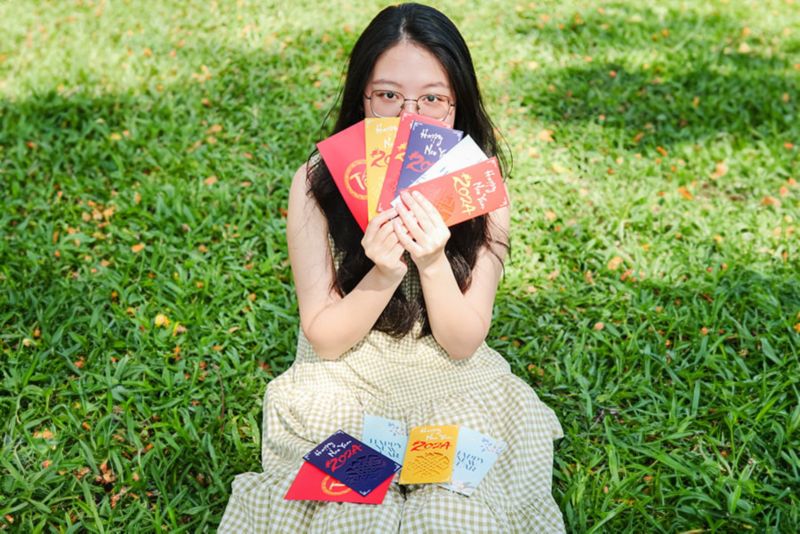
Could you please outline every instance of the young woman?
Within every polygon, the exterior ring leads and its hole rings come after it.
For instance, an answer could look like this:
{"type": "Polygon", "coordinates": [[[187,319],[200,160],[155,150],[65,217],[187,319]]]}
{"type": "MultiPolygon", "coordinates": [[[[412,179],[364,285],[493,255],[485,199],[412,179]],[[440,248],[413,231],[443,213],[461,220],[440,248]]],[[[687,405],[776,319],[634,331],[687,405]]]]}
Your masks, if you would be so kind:
{"type": "MultiPolygon", "coordinates": [[[[553,439],[562,437],[559,422],[528,385],[511,373],[507,362],[484,342],[491,323],[493,303],[508,246],[509,209],[505,208],[448,229],[433,206],[423,197],[404,194],[397,208],[376,215],[363,233],[349,212],[323,161],[315,155],[297,171],[290,190],[287,238],[299,305],[301,325],[296,360],[289,370],[269,383],[264,400],[262,472],[237,475],[220,532],[563,532],[561,513],[551,495],[553,439]],[[382,505],[283,500],[308,451],[339,429],[360,438],[365,413],[403,421],[407,426],[459,424],[507,442],[507,448],[469,498],[434,485],[400,486],[394,481],[382,505]]],[[[471,57],[462,36],[446,16],[432,8],[416,4],[404,4],[382,10],[361,35],[351,53],[335,134],[366,117],[397,116],[404,110],[424,114],[469,134],[487,154],[499,155],[492,124],[484,110],[471,57]]]]}

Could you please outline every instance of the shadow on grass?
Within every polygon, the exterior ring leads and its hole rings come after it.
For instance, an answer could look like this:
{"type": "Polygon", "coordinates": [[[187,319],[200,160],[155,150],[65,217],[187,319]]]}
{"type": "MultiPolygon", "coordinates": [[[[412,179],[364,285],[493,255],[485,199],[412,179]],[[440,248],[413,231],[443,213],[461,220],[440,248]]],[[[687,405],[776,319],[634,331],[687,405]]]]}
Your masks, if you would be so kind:
{"type": "Polygon", "coordinates": [[[94,94],[91,87],[48,92],[17,100],[0,100],[0,170],[4,208],[0,214],[0,313],[3,386],[0,407],[9,416],[3,426],[4,511],[14,514],[15,526],[32,531],[46,512],[48,524],[103,530],[119,524],[166,525],[192,532],[216,527],[227,500],[233,475],[258,468],[260,404],[266,382],[293,361],[299,321],[285,246],[285,208],[291,178],[315,141],[325,136],[319,125],[337,90],[338,76],[332,75],[317,88],[313,82],[324,77],[306,51],[349,42],[354,36],[336,33],[326,45],[318,34],[295,36],[295,48],[280,54],[243,53],[216,48],[184,50],[198,64],[208,65],[210,76],[179,84],[118,94],[94,94]],[[41,437],[44,429],[57,437],[52,451],[41,437]],[[169,321],[161,327],[153,319],[161,313],[169,321]]]}
{"type": "Polygon", "coordinates": [[[722,136],[732,137],[734,149],[762,142],[780,164],[796,164],[797,152],[785,150],[783,144],[800,140],[797,102],[800,73],[793,69],[788,58],[791,52],[776,53],[765,35],[743,49],[742,24],[723,16],[674,11],[661,15],[652,9],[632,9],[621,4],[604,5],[607,13],[576,14],[561,31],[553,23],[537,28],[537,19],[522,20],[517,27],[518,33],[553,45],[559,55],[592,58],[591,62],[577,61],[583,65],[557,69],[529,70],[524,63],[518,64],[511,73],[512,91],[520,104],[528,108],[530,116],[555,126],[556,135],[569,128],[568,139],[555,139],[560,142],[581,142],[587,126],[592,125],[616,148],[636,151],[685,144],[706,143],[722,136]]]}

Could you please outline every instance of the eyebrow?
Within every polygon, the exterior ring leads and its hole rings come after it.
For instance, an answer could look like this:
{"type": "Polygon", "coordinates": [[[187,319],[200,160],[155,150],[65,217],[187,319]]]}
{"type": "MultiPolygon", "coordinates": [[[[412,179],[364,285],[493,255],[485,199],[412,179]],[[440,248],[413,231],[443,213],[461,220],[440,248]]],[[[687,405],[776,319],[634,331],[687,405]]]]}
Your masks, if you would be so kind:
{"type": "Polygon", "coordinates": [[[376,84],[391,85],[397,87],[401,85],[393,81],[385,79],[377,79],[379,80],[375,80],[371,83],[376,84]]]}
{"type": "MultiPolygon", "coordinates": [[[[387,79],[378,79],[371,82],[377,85],[377,84],[388,85],[396,87],[401,87],[401,84],[391,80],[387,79]]],[[[440,87],[445,89],[449,89],[448,85],[442,82],[433,82],[435,83],[426,84],[422,89],[427,89],[436,87],[440,87]]]]}

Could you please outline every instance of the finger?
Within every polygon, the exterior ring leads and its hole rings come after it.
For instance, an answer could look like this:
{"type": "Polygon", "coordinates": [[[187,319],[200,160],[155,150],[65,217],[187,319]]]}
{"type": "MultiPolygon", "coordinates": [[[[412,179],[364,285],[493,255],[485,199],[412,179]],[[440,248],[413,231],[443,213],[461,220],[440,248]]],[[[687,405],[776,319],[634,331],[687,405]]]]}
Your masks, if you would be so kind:
{"type": "Polygon", "coordinates": [[[369,222],[366,229],[365,233],[365,237],[370,236],[376,232],[380,228],[390,219],[397,216],[397,212],[393,207],[391,209],[381,212],[375,215],[369,222]]]}
{"type": "Polygon", "coordinates": [[[420,226],[417,218],[402,201],[397,205],[398,209],[399,219],[401,221],[404,228],[410,234],[413,239],[420,240],[424,239],[425,233],[420,226]]]}
{"type": "Polygon", "coordinates": [[[378,229],[374,238],[376,242],[380,242],[384,241],[386,237],[394,233],[393,225],[387,222],[378,229]]]}
{"type": "Polygon", "coordinates": [[[411,235],[399,220],[395,219],[393,223],[396,229],[395,233],[399,242],[405,250],[409,251],[413,255],[418,255],[422,250],[419,244],[415,242],[411,235]]]}
{"type": "Polygon", "coordinates": [[[403,201],[413,213],[419,222],[420,227],[427,232],[433,227],[433,223],[430,219],[429,215],[418,200],[422,195],[417,192],[415,196],[408,192],[403,192],[401,195],[403,201]]]}
{"type": "Polygon", "coordinates": [[[392,223],[386,225],[388,228],[388,233],[381,241],[382,247],[386,250],[390,249],[399,242],[398,237],[392,223]]]}
{"type": "Polygon", "coordinates": [[[393,246],[389,253],[390,257],[396,260],[401,259],[405,250],[403,246],[399,242],[393,246]]]}
{"type": "Polygon", "coordinates": [[[430,219],[435,225],[444,224],[444,221],[441,215],[434,205],[423,195],[417,191],[413,191],[412,196],[423,209],[430,219]]]}
{"type": "MultiPolygon", "coordinates": [[[[387,224],[388,221],[385,216],[380,219],[373,218],[374,223],[371,221],[367,228],[367,230],[361,244],[376,242],[380,243],[387,235],[393,232],[393,227],[391,224],[387,224]]],[[[392,214],[396,215],[396,211],[392,210],[392,214]]]]}
{"type": "Polygon", "coordinates": [[[390,209],[383,211],[377,213],[373,218],[373,220],[378,220],[380,225],[387,221],[397,216],[397,212],[395,208],[390,208],[390,209]]]}

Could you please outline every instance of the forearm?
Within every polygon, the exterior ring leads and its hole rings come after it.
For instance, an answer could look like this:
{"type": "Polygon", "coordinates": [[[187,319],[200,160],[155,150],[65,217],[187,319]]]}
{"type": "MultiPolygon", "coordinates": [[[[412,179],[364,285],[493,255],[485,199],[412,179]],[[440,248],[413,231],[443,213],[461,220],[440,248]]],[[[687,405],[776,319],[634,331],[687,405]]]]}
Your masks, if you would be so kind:
{"type": "Polygon", "coordinates": [[[451,267],[444,254],[441,258],[420,272],[420,280],[433,336],[453,360],[467,359],[474,353],[485,339],[490,325],[490,320],[481,316],[470,304],[459,288],[451,267]]]}
{"type": "Polygon", "coordinates": [[[367,335],[400,284],[402,277],[388,277],[374,266],[357,285],[354,289],[342,298],[322,309],[303,329],[305,334],[315,351],[321,358],[333,360],[338,358],[367,335]]]}

